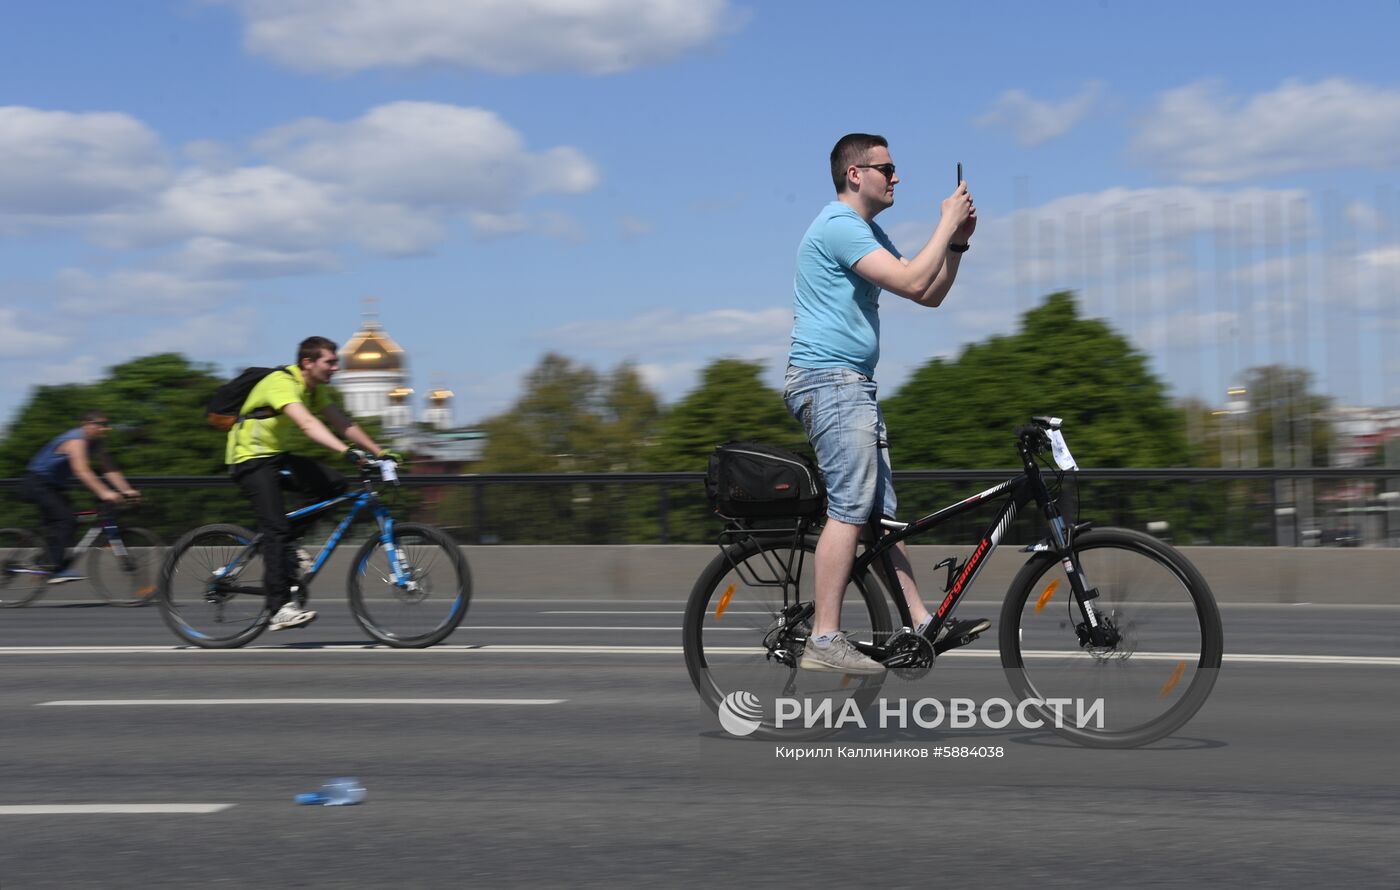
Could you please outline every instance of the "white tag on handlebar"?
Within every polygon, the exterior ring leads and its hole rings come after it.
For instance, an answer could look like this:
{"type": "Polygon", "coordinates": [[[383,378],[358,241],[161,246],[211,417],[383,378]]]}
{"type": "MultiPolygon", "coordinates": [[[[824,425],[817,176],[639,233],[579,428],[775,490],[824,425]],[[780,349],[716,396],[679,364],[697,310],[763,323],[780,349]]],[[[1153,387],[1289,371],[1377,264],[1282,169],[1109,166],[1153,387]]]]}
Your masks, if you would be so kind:
{"type": "Polygon", "coordinates": [[[1052,454],[1057,465],[1061,470],[1070,471],[1079,469],[1066,443],[1061,431],[1057,429],[1051,429],[1046,431],[1051,444],[1052,454]]]}
{"type": "Polygon", "coordinates": [[[384,482],[389,483],[398,481],[398,476],[396,470],[396,463],[391,460],[380,460],[381,477],[384,482]]]}

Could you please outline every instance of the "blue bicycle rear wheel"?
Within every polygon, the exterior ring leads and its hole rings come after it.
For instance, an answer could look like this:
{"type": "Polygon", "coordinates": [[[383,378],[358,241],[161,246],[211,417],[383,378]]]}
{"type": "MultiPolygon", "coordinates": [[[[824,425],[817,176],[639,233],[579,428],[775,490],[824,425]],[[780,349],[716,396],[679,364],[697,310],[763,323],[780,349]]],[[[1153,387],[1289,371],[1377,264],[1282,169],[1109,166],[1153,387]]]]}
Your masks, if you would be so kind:
{"type": "Polygon", "coordinates": [[[173,546],[161,569],[157,600],[163,619],[177,636],[200,648],[238,648],[253,640],[266,629],[270,616],[263,591],[263,564],[251,531],[235,525],[217,524],[202,527],[188,533],[173,546]]]}

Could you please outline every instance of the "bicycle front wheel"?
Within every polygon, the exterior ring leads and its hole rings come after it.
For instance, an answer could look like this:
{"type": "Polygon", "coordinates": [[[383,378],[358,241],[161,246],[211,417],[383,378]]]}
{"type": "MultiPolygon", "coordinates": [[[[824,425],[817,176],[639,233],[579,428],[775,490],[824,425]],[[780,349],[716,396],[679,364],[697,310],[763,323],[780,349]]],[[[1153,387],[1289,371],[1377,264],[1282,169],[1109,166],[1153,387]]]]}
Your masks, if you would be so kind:
{"type": "Polygon", "coordinates": [[[1076,536],[1073,547],[1078,568],[1099,596],[1092,601],[1113,641],[1109,646],[1081,645],[1083,619],[1059,557],[1041,553],[1030,560],[1014,580],[1003,607],[999,628],[1002,664],[1016,695],[1043,704],[1031,707],[1045,727],[1086,747],[1131,748],[1166,737],[1186,723],[1202,707],[1218,676],[1223,650],[1223,631],[1218,607],[1204,578],[1177,550],[1147,535],[1126,529],[1095,529],[1076,536]]]}
{"type": "Polygon", "coordinates": [[[89,576],[94,587],[110,604],[118,606],[143,606],[154,602],[160,567],[163,561],[166,547],[154,533],[142,528],[124,528],[119,532],[125,554],[118,554],[111,538],[103,536],[101,545],[92,550],[88,560],[89,576]]]}
{"type": "Polygon", "coordinates": [[[0,529],[0,608],[19,607],[27,605],[40,595],[44,589],[49,573],[38,565],[44,551],[42,543],[31,531],[15,528],[0,529]]]}
{"type": "Polygon", "coordinates": [[[471,581],[467,564],[456,542],[444,532],[431,526],[397,522],[394,526],[392,554],[379,536],[366,541],[354,557],[348,581],[349,598],[352,614],[361,628],[375,640],[397,648],[427,648],[447,638],[464,619],[471,595],[471,581]]]}
{"type": "Polygon", "coordinates": [[[176,635],[194,645],[204,648],[235,648],[247,644],[266,629],[270,615],[263,592],[263,564],[253,533],[237,525],[217,524],[202,527],[188,533],[173,546],[161,569],[157,595],[162,618],[176,635]]]}
{"type": "MultiPolygon", "coordinates": [[[[850,710],[864,714],[883,685],[884,674],[860,675],[804,670],[798,666],[811,626],[815,566],[810,564],[818,536],[747,537],[723,550],[696,580],[687,604],[683,629],[683,650],[691,681],[707,705],[718,714],[721,727],[732,735],[784,740],[816,739],[852,724],[850,710]]],[[[841,614],[841,625],[853,643],[883,645],[892,629],[885,596],[868,572],[848,584],[841,614]]]]}

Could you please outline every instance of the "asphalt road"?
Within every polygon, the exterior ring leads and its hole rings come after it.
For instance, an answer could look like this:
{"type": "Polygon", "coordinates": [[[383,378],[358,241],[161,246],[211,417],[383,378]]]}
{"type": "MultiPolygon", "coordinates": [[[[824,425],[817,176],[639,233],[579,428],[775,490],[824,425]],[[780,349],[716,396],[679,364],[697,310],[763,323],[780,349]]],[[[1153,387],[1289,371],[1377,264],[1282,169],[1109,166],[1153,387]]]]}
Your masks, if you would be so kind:
{"type": "MultiPolygon", "coordinates": [[[[783,758],[775,743],[727,737],[691,689],[679,650],[680,602],[547,599],[474,601],[464,626],[441,647],[417,652],[370,647],[337,600],[321,596],[322,621],[230,653],[182,649],[154,612],[48,600],[0,616],[0,887],[171,887],[754,886],[762,884],[1002,887],[1400,886],[1397,681],[1400,677],[1400,607],[1224,606],[1228,659],[1210,702],[1178,735],[1143,750],[1097,752],[1028,730],[845,731],[832,742],[855,747],[1000,747],[1002,755],[851,763],[783,758]],[[340,774],[359,776],[369,793],[363,806],[335,808],[295,806],[293,796],[340,774]]],[[[987,640],[945,659],[927,680],[940,695],[982,697],[1008,694],[987,640]]],[[[997,615],[993,604],[966,603],[959,613],[997,615]]]]}

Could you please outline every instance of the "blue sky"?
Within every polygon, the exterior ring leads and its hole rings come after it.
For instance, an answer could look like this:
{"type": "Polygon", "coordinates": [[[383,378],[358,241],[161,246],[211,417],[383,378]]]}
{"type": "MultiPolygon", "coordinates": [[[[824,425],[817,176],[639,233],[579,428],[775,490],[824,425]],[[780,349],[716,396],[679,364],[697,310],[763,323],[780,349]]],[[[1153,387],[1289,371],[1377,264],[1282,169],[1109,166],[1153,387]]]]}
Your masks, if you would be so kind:
{"type": "Polygon", "coordinates": [[[37,384],[96,379],[112,363],[171,349],[227,370],[287,360],[303,335],[349,339],[372,295],[381,321],[406,350],[418,393],[442,382],[457,392],[456,420],[467,425],[510,406],[524,373],[550,349],[603,370],[632,361],[668,402],[688,392],[705,363],[726,355],[765,361],[776,386],[788,343],[794,250],[811,217],[832,196],[826,154],[844,132],[885,134],[903,180],[880,222],[906,253],[922,246],[961,160],[982,220],[956,289],[936,312],[886,294],[880,379],[888,395],[923,361],[1015,327],[1018,314],[1049,290],[1070,288],[1147,352],[1174,392],[1219,402],[1245,366],[1277,362],[1311,367],[1322,390],[1349,404],[1400,404],[1400,201],[1400,67],[1394,62],[1400,3],[1196,3],[748,3],[715,0],[136,0],[117,4],[53,0],[6,4],[0,33],[0,424],[37,384]]]}

